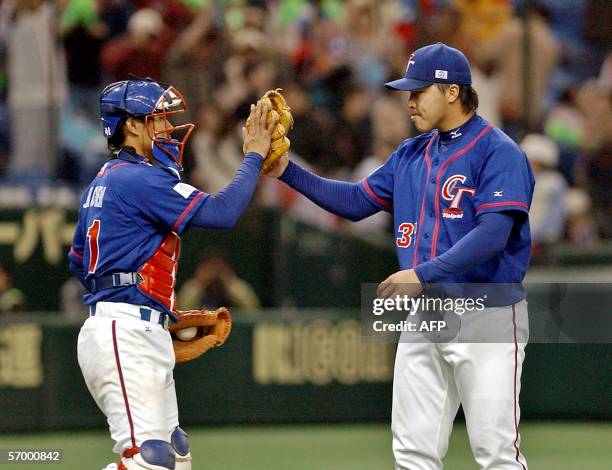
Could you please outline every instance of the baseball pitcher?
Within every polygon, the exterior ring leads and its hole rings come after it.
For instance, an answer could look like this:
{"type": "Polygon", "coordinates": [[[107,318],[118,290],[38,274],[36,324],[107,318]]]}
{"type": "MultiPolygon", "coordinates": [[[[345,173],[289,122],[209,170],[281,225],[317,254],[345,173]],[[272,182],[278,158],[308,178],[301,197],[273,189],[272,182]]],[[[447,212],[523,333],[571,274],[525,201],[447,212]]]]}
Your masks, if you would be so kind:
{"type": "Polygon", "coordinates": [[[528,333],[526,294],[521,284],[530,260],[530,235],[528,215],[535,181],[525,155],[509,137],[477,114],[478,96],[472,87],[470,66],[463,53],[439,42],[417,50],[410,56],[404,77],[386,84],[389,89],[408,91],[408,106],[413,124],[422,134],[401,143],[384,164],[358,184],[321,178],[290,162],[286,156],[281,157],[268,176],[276,176],[326,210],[356,222],[381,210],[393,213],[396,250],[401,270],[388,277],[379,285],[378,296],[389,298],[399,294],[419,295],[424,285],[439,283],[450,285],[499,285],[482,310],[470,319],[472,329],[486,333],[501,324],[509,334],[507,342],[459,342],[399,341],[394,372],[392,419],[393,449],[397,470],[441,470],[458,406],[463,405],[473,455],[481,469],[527,470],[527,463],[520,450],[519,420],[520,410],[518,402],[522,366],[528,333]]]}

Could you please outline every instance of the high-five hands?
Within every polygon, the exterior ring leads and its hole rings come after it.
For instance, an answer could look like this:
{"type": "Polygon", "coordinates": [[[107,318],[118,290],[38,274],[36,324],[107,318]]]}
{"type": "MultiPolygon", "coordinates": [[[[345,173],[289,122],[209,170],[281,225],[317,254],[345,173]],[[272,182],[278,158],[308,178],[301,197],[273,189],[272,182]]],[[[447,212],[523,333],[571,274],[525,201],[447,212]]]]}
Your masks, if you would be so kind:
{"type": "Polygon", "coordinates": [[[243,127],[244,142],[243,143],[243,151],[246,155],[247,153],[254,152],[265,158],[269,151],[272,138],[272,134],[277,120],[273,118],[268,121],[269,108],[260,100],[256,105],[251,105],[249,120],[251,124],[247,127],[243,127]]]}
{"type": "MultiPolygon", "coordinates": [[[[273,127],[271,142],[268,149],[268,153],[264,156],[264,160],[260,172],[261,176],[267,174],[272,167],[277,163],[280,158],[288,152],[291,144],[287,134],[293,126],[294,122],[291,110],[282,94],[282,89],[276,88],[265,93],[260,100],[268,110],[267,118],[269,122],[273,127]]],[[[247,132],[252,124],[251,121],[254,118],[250,115],[245,124],[247,132]]]]}

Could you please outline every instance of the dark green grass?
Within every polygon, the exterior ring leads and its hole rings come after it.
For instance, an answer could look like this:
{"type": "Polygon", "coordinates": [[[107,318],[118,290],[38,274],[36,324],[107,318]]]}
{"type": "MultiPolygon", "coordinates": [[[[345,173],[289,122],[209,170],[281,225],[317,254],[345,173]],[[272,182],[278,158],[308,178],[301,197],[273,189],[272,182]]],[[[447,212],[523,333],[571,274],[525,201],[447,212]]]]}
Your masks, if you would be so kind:
{"type": "MultiPolygon", "coordinates": [[[[389,426],[380,424],[361,424],[357,425],[329,425],[217,427],[188,428],[194,461],[193,470],[392,470],[391,439],[389,426]]],[[[531,470],[590,470],[609,469],[612,461],[612,425],[603,423],[525,423],[522,427],[523,449],[531,470]]],[[[112,443],[106,433],[101,431],[4,435],[0,436],[0,448],[58,448],[64,451],[64,463],[61,467],[72,470],[99,470],[116,458],[111,452],[112,443]]],[[[455,427],[446,461],[446,470],[477,469],[471,458],[465,427],[460,424],[455,427]]],[[[20,465],[10,467],[23,470],[30,468],[59,468],[61,466],[20,465]]],[[[0,468],[10,468],[6,464],[0,468]]]]}

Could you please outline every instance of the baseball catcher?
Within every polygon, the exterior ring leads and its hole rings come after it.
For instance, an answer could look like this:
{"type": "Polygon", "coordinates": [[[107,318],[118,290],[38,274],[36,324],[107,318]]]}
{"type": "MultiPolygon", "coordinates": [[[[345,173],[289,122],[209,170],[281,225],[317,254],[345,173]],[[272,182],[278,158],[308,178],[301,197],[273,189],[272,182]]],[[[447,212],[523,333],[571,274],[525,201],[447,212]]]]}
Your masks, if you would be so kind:
{"type": "MultiPolygon", "coordinates": [[[[233,227],[253,197],[265,157],[270,158],[270,145],[277,121],[267,116],[273,104],[261,101],[251,107],[250,126],[244,137],[244,161],[231,182],[215,196],[181,181],[183,151],[194,124],[173,124],[174,117],[187,109],[183,96],[175,87],[147,78],[134,77],[107,86],[100,95],[100,119],[109,150],[109,158],[85,191],[81,200],[78,220],[69,254],[70,268],[87,290],[84,301],[89,307],[89,315],[80,331],[77,346],[79,364],[88,390],[106,417],[119,461],[106,466],[104,470],[192,470],[192,458],[187,435],[179,425],[179,414],[173,374],[175,363],[194,359],[213,347],[223,344],[231,331],[231,317],[228,309],[177,312],[175,288],[182,236],[188,229],[228,229],[233,227]]],[[[94,468],[95,462],[86,462],[82,468],[94,468]]]]}
{"type": "MultiPolygon", "coordinates": [[[[267,174],[281,156],[287,153],[290,147],[290,141],[287,137],[288,132],[293,126],[294,121],[291,114],[291,110],[281,92],[281,88],[267,91],[260,100],[263,104],[269,110],[267,119],[269,124],[275,121],[270,148],[264,160],[260,173],[262,175],[267,174]]],[[[248,131],[251,126],[251,120],[250,115],[246,122],[246,127],[248,131]]]]}

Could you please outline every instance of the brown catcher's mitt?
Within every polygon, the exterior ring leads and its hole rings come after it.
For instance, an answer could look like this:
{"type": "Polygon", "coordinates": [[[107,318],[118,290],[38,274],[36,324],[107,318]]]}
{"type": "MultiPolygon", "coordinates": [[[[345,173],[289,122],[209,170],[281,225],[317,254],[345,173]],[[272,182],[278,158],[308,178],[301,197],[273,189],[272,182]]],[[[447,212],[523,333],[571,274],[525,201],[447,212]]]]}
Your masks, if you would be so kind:
{"type": "MultiPolygon", "coordinates": [[[[272,137],[272,141],[268,153],[265,157],[260,173],[262,175],[266,174],[277,160],[289,150],[290,146],[290,140],[286,137],[288,132],[292,127],[294,122],[290,109],[285,99],[281,93],[282,89],[278,88],[266,92],[261,99],[268,108],[268,122],[272,119],[276,119],[276,123],[272,137]]],[[[250,126],[250,116],[246,123],[247,130],[250,126]]]]}
{"type": "Polygon", "coordinates": [[[177,363],[190,361],[200,356],[212,348],[223,344],[226,340],[230,333],[232,324],[231,315],[227,308],[220,308],[212,312],[205,310],[176,311],[175,313],[179,318],[178,322],[173,323],[168,327],[171,334],[177,363]],[[189,328],[195,328],[195,330],[186,330],[189,328]]]}

